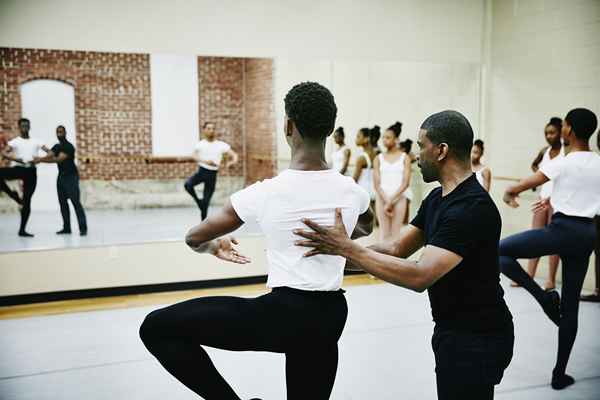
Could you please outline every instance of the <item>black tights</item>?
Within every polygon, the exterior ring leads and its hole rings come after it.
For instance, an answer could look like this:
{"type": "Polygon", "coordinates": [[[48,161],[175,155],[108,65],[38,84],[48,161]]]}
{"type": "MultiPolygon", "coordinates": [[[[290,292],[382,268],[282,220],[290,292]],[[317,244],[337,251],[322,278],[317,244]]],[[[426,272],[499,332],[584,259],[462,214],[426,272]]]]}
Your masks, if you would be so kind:
{"type": "Polygon", "coordinates": [[[336,377],[338,358],[337,342],[345,325],[347,313],[346,301],[342,291],[332,292],[310,292],[287,288],[276,288],[271,293],[255,298],[219,297],[197,298],[154,311],[147,316],[140,329],[140,337],[147,348],[158,360],[166,370],[191,390],[207,400],[240,400],[238,396],[216,369],[203,346],[235,351],[262,351],[286,353],[287,400],[328,400],[336,377]]]}
{"type": "Polygon", "coordinates": [[[187,179],[184,185],[185,190],[190,194],[197,204],[201,212],[201,217],[203,221],[207,217],[208,209],[210,202],[215,190],[217,177],[217,171],[210,170],[200,167],[194,175],[187,179]],[[199,199],[195,191],[195,186],[201,183],[204,183],[203,198],[199,199]]]}
{"type": "Polygon", "coordinates": [[[12,197],[12,192],[4,181],[7,180],[22,180],[23,184],[23,192],[21,214],[21,220],[19,232],[24,232],[31,212],[31,202],[37,183],[37,173],[35,168],[31,167],[25,167],[18,166],[14,167],[8,167],[0,168],[0,189],[12,197]]]}
{"type": "Polygon", "coordinates": [[[436,378],[438,400],[493,400],[494,396],[494,385],[490,384],[470,385],[459,383],[455,379],[447,378],[438,374],[436,378]]]}
{"type": "Polygon", "coordinates": [[[567,364],[577,334],[579,301],[581,291],[589,263],[589,259],[595,243],[596,232],[592,221],[588,219],[569,217],[558,213],[553,216],[552,222],[544,228],[526,231],[506,238],[500,242],[500,265],[502,273],[523,287],[544,307],[548,300],[548,295],[525,271],[516,260],[522,258],[535,258],[547,255],[559,254],[562,262],[562,284],[560,310],[559,339],[557,359],[554,371],[555,376],[565,374],[567,364]]]}

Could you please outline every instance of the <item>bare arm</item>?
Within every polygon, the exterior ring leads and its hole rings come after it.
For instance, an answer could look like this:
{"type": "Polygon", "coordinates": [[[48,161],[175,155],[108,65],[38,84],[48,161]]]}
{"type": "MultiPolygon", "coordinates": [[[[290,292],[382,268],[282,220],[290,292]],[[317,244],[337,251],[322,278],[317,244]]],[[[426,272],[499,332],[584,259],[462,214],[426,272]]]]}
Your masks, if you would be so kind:
{"type": "Polygon", "coordinates": [[[411,168],[411,163],[410,159],[407,155],[404,159],[404,170],[403,181],[400,187],[391,199],[391,203],[395,204],[395,203],[399,201],[404,192],[406,191],[410,184],[411,174],[412,173],[411,168]]]}
{"type": "Polygon", "coordinates": [[[66,153],[62,152],[61,152],[57,155],[56,155],[51,151],[49,151],[46,156],[40,157],[36,157],[34,160],[35,163],[60,163],[68,159],[68,155],[66,153]]]}
{"type": "Polygon", "coordinates": [[[353,178],[357,183],[361,175],[363,169],[366,167],[367,163],[363,156],[360,156],[357,160],[354,172],[353,178]]]}
{"type": "Polygon", "coordinates": [[[243,264],[251,261],[248,258],[240,254],[233,248],[232,243],[237,244],[236,239],[223,238],[223,236],[236,230],[244,223],[239,217],[233,208],[229,199],[224,206],[218,211],[207,218],[199,224],[189,230],[185,239],[187,245],[195,251],[201,253],[209,253],[227,261],[243,264]]]}
{"type": "Polygon", "coordinates": [[[343,176],[347,171],[349,164],[351,155],[351,151],[348,147],[344,152],[344,162],[341,170],[340,171],[340,172],[343,176]]]}
{"type": "Polygon", "coordinates": [[[491,176],[491,171],[489,168],[485,168],[482,172],[482,174],[484,181],[484,189],[488,192],[490,192],[491,186],[491,180],[492,174],[491,176]]]}
{"type": "MultiPolygon", "coordinates": [[[[426,246],[418,261],[412,261],[392,255],[384,254],[363,246],[351,240],[346,233],[341,216],[341,209],[336,209],[336,226],[329,228],[323,227],[309,220],[303,221],[313,231],[301,230],[295,230],[295,234],[309,240],[299,240],[296,245],[314,248],[304,255],[308,257],[318,254],[329,254],[343,256],[353,265],[358,266],[367,272],[388,282],[419,292],[426,290],[455,267],[462,261],[462,257],[448,250],[434,246],[426,246]]],[[[410,231],[406,231],[402,240],[406,246],[403,250],[399,248],[394,250],[409,252],[423,244],[423,232],[413,226],[410,231]]]]}
{"type": "Polygon", "coordinates": [[[536,173],[526,178],[520,180],[517,184],[509,186],[506,190],[503,199],[505,203],[514,208],[518,207],[519,205],[516,200],[516,199],[520,193],[527,190],[541,185],[549,181],[548,177],[545,176],[539,169],[536,173]]]}
{"type": "Polygon", "coordinates": [[[422,292],[430,287],[442,277],[449,272],[462,261],[462,257],[450,251],[434,246],[426,246],[418,261],[407,260],[403,258],[382,254],[353,242],[351,246],[343,249],[340,255],[344,256],[354,265],[358,265],[365,271],[383,280],[418,292],[422,292]]]}
{"type": "Polygon", "coordinates": [[[376,192],[384,201],[385,204],[389,200],[386,196],[381,187],[381,183],[380,162],[379,157],[376,157],[373,164],[373,178],[374,188],[376,192]]]}
{"type": "Polygon", "coordinates": [[[545,147],[540,151],[534,160],[531,165],[531,168],[534,173],[538,171],[539,167],[539,165],[541,162],[543,158],[544,152],[546,151],[547,147],[545,147]]]}
{"type": "Polygon", "coordinates": [[[226,165],[226,168],[228,168],[232,166],[237,163],[239,159],[238,154],[234,151],[230,149],[229,151],[225,153],[225,154],[229,160],[230,159],[226,165]]]}

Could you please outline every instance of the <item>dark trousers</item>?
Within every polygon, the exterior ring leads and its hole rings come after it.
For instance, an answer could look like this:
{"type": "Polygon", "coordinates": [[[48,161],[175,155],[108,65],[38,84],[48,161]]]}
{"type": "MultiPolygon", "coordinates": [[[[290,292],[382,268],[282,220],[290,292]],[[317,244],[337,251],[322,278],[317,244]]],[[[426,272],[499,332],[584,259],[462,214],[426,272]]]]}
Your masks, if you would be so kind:
{"type": "Polygon", "coordinates": [[[31,211],[31,200],[37,184],[37,172],[35,167],[27,167],[18,166],[14,167],[8,167],[0,168],[0,189],[10,195],[10,190],[4,181],[9,180],[22,180],[23,184],[23,190],[21,214],[21,220],[19,232],[25,232],[26,227],[31,211]]]}
{"type": "Polygon", "coordinates": [[[71,200],[77,217],[80,232],[87,233],[87,225],[85,212],[80,200],[79,176],[76,174],[63,175],[59,174],[57,181],[57,191],[63,222],[63,228],[66,232],[71,230],[69,205],[67,200],[71,200]]]}
{"type": "Polygon", "coordinates": [[[193,175],[187,179],[184,185],[185,190],[193,197],[200,209],[202,219],[206,219],[210,201],[215,189],[218,171],[215,171],[199,167],[198,171],[193,175]],[[198,198],[194,188],[200,183],[204,183],[204,187],[202,200],[198,198]]]}
{"type": "Polygon", "coordinates": [[[489,332],[470,332],[436,326],[432,340],[432,347],[434,352],[436,364],[436,379],[438,400],[492,400],[494,396],[494,386],[500,383],[505,370],[512,360],[514,341],[514,329],[511,323],[504,330],[489,332]]]}
{"type": "Polygon", "coordinates": [[[578,327],[578,314],[580,294],[589,263],[589,259],[595,245],[596,235],[595,227],[591,219],[566,216],[561,213],[555,213],[550,224],[544,228],[529,230],[506,238],[501,241],[499,246],[501,271],[508,277],[523,287],[544,307],[547,298],[546,293],[525,271],[518,263],[517,259],[538,257],[555,254],[559,255],[563,264],[562,271],[562,282],[558,348],[557,361],[553,372],[558,375],[564,374],[576,336],[578,327]]]}
{"type": "Polygon", "coordinates": [[[203,346],[235,351],[266,351],[286,354],[287,400],[328,400],[336,377],[338,359],[337,343],[345,325],[347,314],[347,306],[343,291],[331,292],[312,292],[286,288],[275,288],[270,293],[257,298],[211,297],[193,299],[151,312],[145,319],[140,329],[140,337],[147,348],[158,360],[166,370],[191,390],[207,400],[219,400],[240,399],[214,366],[203,346]]]}

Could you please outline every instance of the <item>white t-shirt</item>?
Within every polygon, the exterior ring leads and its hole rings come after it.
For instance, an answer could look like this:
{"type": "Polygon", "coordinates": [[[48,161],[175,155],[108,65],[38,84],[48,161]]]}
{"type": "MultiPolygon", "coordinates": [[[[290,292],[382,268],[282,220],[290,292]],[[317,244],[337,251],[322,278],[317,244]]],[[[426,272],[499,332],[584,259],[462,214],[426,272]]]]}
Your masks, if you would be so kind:
{"type": "Polygon", "coordinates": [[[554,181],[554,185],[550,201],[555,212],[560,212],[566,215],[573,216],[592,218],[600,211],[600,155],[590,151],[579,151],[570,153],[563,157],[555,158],[541,166],[540,170],[545,176],[554,181]]]}
{"type": "Polygon", "coordinates": [[[267,244],[268,277],[267,286],[271,288],[285,286],[302,290],[317,291],[335,291],[341,287],[346,259],[340,256],[320,255],[306,258],[302,256],[311,248],[294,246],[294,242],[303,238],[293,234],[293,229],[310,229],[301,222],[301,218],[308,218],[322,225],[333,225],[335,220],[335,208],[341,208],[344,224],[349,235],[353,232],[359,216],[368,209],[370,203],[369,194],[351,179],[332,169],[319,171],[306,171],[287,169],[274,178],[255,183],[231,195],[231,202],[238,216],[245,222],[256,221],[265,235],[267,244]]]}
{"type": "Polygon", "coordinates": [[[207,161],[212,161],[218,165],[216,166],[211,166],[204,163],[199,162],[198,164],[203,168],[216,171],[222,160],[223,155],[231,149],[230,145],[222,141],[214,140],[211,142],[205,139],[203,139],[197,143],[195,149],[198,155],[199,159],[207,161]]]}
{"type": "MultiPolygon", "coordinates": [[[[547,163],[558,158],[561,158],[565,156],[564,151],[564,146],[561,146],[559,153],[554,158],[550,158],[551,147],[548,147],[544,153],[543,157],[537,168],[540,168],[547,163]]],[[[542,185],[540,193],[540,198],[545,199],[551,197],[553,189],[553,181],[551,180],[542,185]]]]}
{"type": "MultiPolygon", "coordinates": [[[[33,158],[39,156],[40,151],[44,144],[40,141],[33,138],[25,139],[19,136],[15,138],[8,142],[8,144],[13,150],[15,154],[15,158],[18,158],[22,160],[26,163],[31,162],[33,158]]],[[[14,166],[21,166],[23,165],[18,163],[14,162],[11,164],[14,166]]]]}

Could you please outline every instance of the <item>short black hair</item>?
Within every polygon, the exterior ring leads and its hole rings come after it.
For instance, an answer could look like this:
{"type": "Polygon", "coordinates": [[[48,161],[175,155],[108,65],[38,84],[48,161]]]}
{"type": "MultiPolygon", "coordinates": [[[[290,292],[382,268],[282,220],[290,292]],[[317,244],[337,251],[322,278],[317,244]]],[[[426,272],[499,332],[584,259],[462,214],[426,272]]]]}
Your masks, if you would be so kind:
{"type": "Polygon", "coordinates": [[[26,122],[30,123],[29,119],[25,118],[20,118],[18,121],[18,125],[22,124],[20,123],[22,122],[26,122]]]}
{"type": "Polygon", "coordinates": [[[398,121],[392,125],[387,128],[387,130],[391,130],[394,134],[397,139],[400,135],[402,131],[402,125],[404,125],[400,122],[398,121]]]}
{"type": "Polygon", "coordinates": [[[341,126],[337,128],[334,132],[335,134],[339,134],[342,138],[345,138],[345,132],[343,127],[341,126]]]}
{"type": "Polygon", "coordinates": [[[568,112],[565,120],[572,128],[576,137],[586,141],[590,139],[597,127],[598,123],[596,115],[588,109],[582,108],[576,108],[568,112]]]}
{"type": "Polygon", "coordinates": [[[562,126],[562,119],[558,117],[552,117],[548,123],[547,123],[546,127],[548,126],[552,126],[556,128],[560,134],[562,126]]]}
{"type": "Polygon", "coordinates": [[[206,121],[205,123],[204,121],[203,128],[203,129],[207,127],[207,125],[211,124],[213,125],[217,125],[214,122],[210,121],[206,121]]]}
{"type": "Polygon", "coordinates": [[[482,153],[484,152],[484,142],[480,139],[478,139],[473,142],[473,146],[476,146],[480,148],[482,153]]]}
{"type": "Polygon", "coordinates": [[[446,110],[429,116],[421,125],[421,129],[426,130],[426,136],[435,144],[446,143],[449,147],[449,152],[462,161],[470,160],[470,154],[473,143],[473,130],[468,120],[459,112],[452,110],[446,110]]]}
{"type": "Polygon", "coordinates": [[[56,127],[56,131],[57,130],[62,128],[65,132],[66,134],[66,129],[63,125],[59,125],[56,127]]]}
{"type": "Polygon", "coordinates": [[[329,136],[333,130],[337,114],[337,108],[332,93],[325,87],[315,82],[303,82],[294,86],[286,95],[284,100],[285,106],[285,111],[288,118],[294,122],[299,133],[304,137],[322,140],[329,136]]]}

